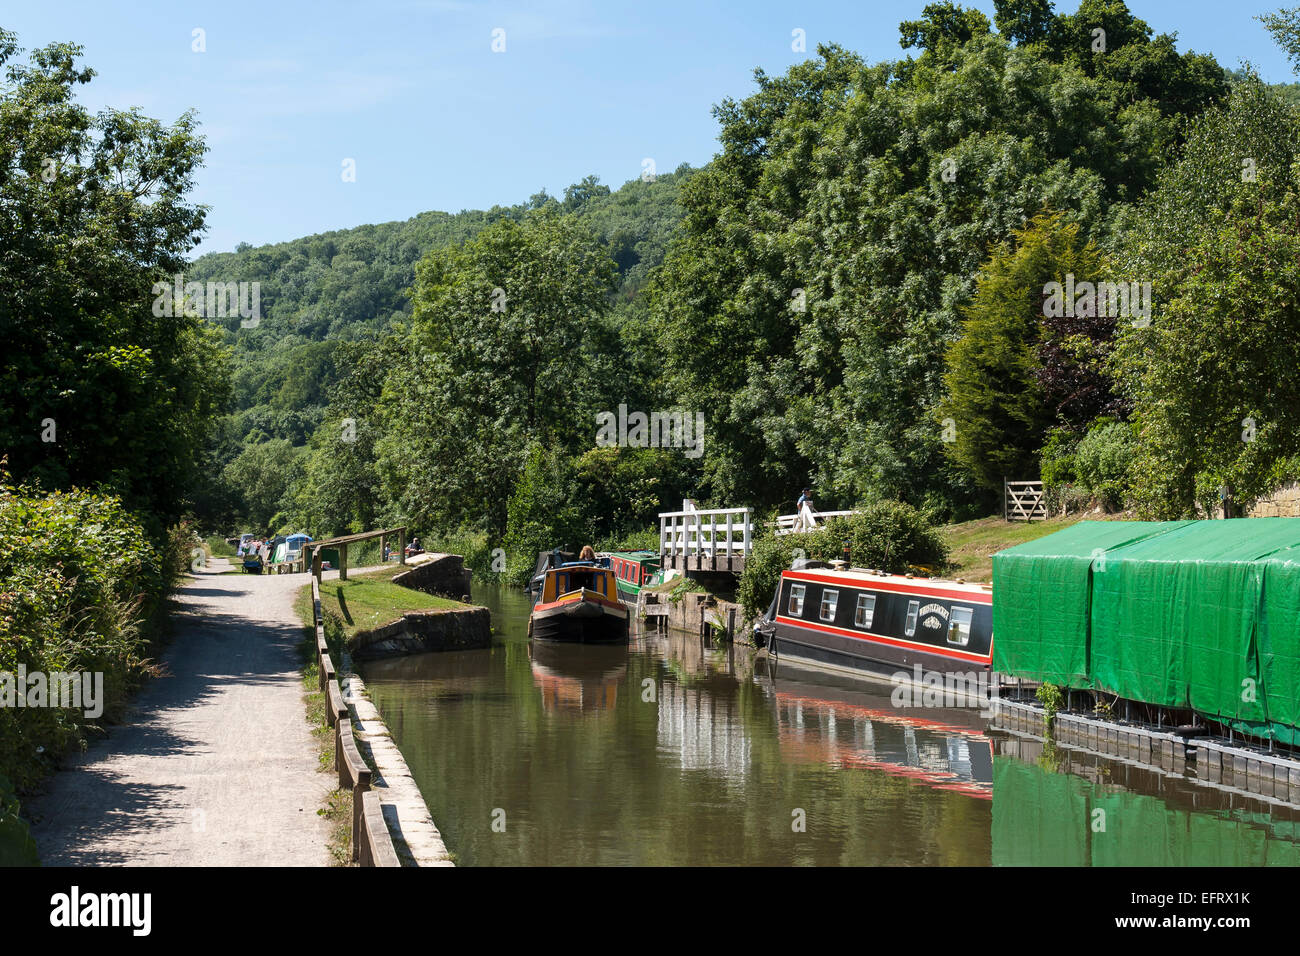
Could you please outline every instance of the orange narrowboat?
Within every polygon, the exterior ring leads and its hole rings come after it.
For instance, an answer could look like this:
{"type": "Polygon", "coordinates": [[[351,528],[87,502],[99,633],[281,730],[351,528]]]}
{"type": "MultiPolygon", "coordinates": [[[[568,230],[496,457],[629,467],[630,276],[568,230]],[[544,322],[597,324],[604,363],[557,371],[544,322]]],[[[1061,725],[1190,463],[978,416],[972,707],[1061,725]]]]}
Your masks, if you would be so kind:
{"type": "Polygon", "coordinates": [[[535,601],[529,622],[529,636],[538,640],[590,643],[627,642],[630,616],[625,605],[619,600],[615,577],[610,569],[590,562],[569,562],[546,571],[544,579],[535,593],[535,601]]]}

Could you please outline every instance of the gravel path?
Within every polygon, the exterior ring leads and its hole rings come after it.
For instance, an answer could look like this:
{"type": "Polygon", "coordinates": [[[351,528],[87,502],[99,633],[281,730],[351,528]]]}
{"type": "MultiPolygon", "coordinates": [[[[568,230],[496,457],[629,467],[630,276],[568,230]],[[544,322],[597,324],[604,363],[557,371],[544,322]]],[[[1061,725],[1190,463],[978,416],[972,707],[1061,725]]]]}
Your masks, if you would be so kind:
{"type": "Polygon", "coordinates": [[[303,632],[291,605],[308,576],[220,574],[229,565],[218,560],[177,592],[183,608],[175,617],[175,638],[162,657],[167,676],[150,681],[136,698],[129,719],[47,781],[45,792],[23,803],[44,865],[329,866],[328,823],[316,813],[336,778],[318,769],[318,748],[306,721],[300,660],[296,648],[303,632]]]}

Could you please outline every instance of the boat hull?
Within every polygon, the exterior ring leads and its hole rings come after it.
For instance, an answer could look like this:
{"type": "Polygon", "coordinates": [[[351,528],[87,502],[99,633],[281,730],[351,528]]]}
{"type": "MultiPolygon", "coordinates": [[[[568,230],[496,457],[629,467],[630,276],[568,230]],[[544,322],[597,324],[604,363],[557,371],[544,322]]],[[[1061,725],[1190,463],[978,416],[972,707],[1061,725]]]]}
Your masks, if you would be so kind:
{"type": "Polygon", "coordinates": [[[549,604],[540,604],[534,608],[529,620],[529,634],[534,640],[579,643],[626,643],[628,639],[629,620],[627,608],[620,603],[585,590],[580,597],[566,596],[549,604]]]}
{"type": "Polygon", "coordinates": [[[869,677],[887,677],[900,670],[911,672],[919,665],[924,671],[945,674],[991,673],[991,664],[982,661],[960,660],[914,648],[900,648],[867,640],[814,633],[778,624],[770,639],[778,660],[795,662],[825,670],[844,673],[854,673],[869,677]]]}
{"type": "Polygon", "coordinates": [[[639,585],[631,584],[620,579],[617,583],[617,591],[619,599],[624,603],[631,606],[637,605],[639,596],[642,589],[639,585]]]}

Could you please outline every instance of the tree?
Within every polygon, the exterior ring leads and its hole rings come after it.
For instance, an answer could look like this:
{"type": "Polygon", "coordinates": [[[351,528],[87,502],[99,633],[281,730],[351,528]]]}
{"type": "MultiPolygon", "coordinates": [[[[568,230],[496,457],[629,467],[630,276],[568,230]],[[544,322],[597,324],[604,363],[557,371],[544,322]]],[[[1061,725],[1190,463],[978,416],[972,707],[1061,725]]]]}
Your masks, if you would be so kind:
{"type": "Polygon", "coordinates": [[[1275,12],[1255,17],[1261,21],[1277,43],[1283,50],[1295,71],[1300,71],[1300,8],[1281,8],[1275,12]]]}
{"type": "Polygon", "coordinates": [[[57,487],[104,484],[129,504],[166,519],[181,512],[203,447],[228,393],[226,362],[216,334],[197,316],[156,314],[154,282],[170,283],[203,229],[204,209],[186,200],[205,148],[188,112],[169,127],[136,111],[105,110],[95,115],[76,103],[73,92],[95,75],[78,64],[81,47],[58,43],[32,52],[29,65],[18,62],[16,36],[0,30],[0,61],[7,79],[0,91],[0,288],[0,335],[5,343],[4,365],[0,370],[0,438],[15,478],[57,487]]]}
{"type": "Polygon", "coordinates": [[[234,488],[242,505],[242,517],[249,521],[256,532],[280,530],[271,526],[272,519],[291,503],[291,492],[298,473],[298,454],[287,440],[274,439],[263,443],[246,447],[222,472],[222,482],[234,488]]]}
{"type": "Polygon", "coordinates": [[[1051,0],[994,0],[995,12],[994,22],[999,33],[1014,43],[1023,44],[1042,41],[1048,36],[1055,22],[1055,16],[1051,0]]]}
{"type": "Polygon", "coordinates": [[[1300,311],[1295,307],[1299,286],[1295,163],[1300,156],[1300,123],[1291,109],[1255,77],[1237,84],[1228,103],[1193,122],[1185,149],[1135,215],[1118,253],[1125,274],[1149,280],[1158,294],[1149,326],[1122,325],[1112,364],[1118,386],[1131,401],[1141,432],[1133,482],[1144,514],[1157,517],[1191,516],[1216,504],[1223,487],[1238,501],[1247,501],[1297,474],[1300,391],[1300,311]]]}
{"type": "Polygon", "coordinates": [[[595,411],[607,407],[608,356],[614,352],[615,332],[607,323],[614,265],[592,234],[573,219],[545,206],[520,223],[504,218],[459,248],[435,250],[419,265],[414,293],[415,313],[404,356],[383,397],[388,433],[380,443],[381,471],[394,498],[414,523],[445,527],[482,524],[499,533],[504,530],[511,487],[522,467],[524,450],[532,442],[569,451],[590,446],[595,434],[595,411]]]}
{"type": "Polygon", "coordinates": [[[955,48],[962,46],[975,36],[990,33],[990,24],[988,18],[977,10],[964,8],[948,0],[926,4],[921,20],[903,22],[900,26],[902,48],[918,47],[932,56],[943,56],[955,48]]]}
{"type": "MultiPolygon", "coordinates": [[[[1072,387],[1083,375],[1061,369],[1065,351],[1060,337],[1050,335],[1044,308],[1050,283],[1066,283],[1068,276],[1095,283],[1106,277],[1106,266],[1096,247],[1081,240],[1079,226],[1058,213],[1040,215],[1014,234],[1013,242],[998,246],[980,273],[976,292],[963,323],[963,334],[948,351],[944,381],[948,393],[938,412],[948,426],[951,454],[987,489],[1000,489],[1004,478],[1020,480],[1038,476],[1038,452],[1062,413],[1061,397],[1068,403],[1076,398],[1072,387]],[[1047,354],[1057,375],[1044,376],[1043,352],[1047,354]]],[[[1091,373],[1100,381],[1100,371],[1091,373]]]]}
{"type": "MultiPolygon", "coordinates": [[[[976,31],[963,43],[944,45],[944,55],[869,66],[834,46],[776,78],[759,73],[753,96],[719,104],[721,153],[683,187],[684,228],[649,287],[650,325],[664,366],[661,391],[708,417],[710,441],[700,493],[721,503],[767,506],[788,498],[811,477],[829,504],[888,497],[952,508],[966,507],[976,491],[948,455],[933,412],[943,393],[943,356],[960,331],[961,313],[974,291],[973,278],[993,248],[1045,207],[1062,210],[1100,243],[1118,227],[1121,209],[1149,189],[1177,141],[1184,113],[1223,88],[1223,75],[1201,82],[1198,61],[1186,54],[1146,61],[1139,86],[1082,64],[1045,41],[1012,46],[1004,36],[976,31]]],[[[1107,15],[1137,50],[1147,30],[1118,7],[1107,15]]],[[[929,11],[936,36],[957,36],[941,28],[957,8],[929,11]]],[[[1097,358],[1064,352],[1073,369],[1097,358]]]]}

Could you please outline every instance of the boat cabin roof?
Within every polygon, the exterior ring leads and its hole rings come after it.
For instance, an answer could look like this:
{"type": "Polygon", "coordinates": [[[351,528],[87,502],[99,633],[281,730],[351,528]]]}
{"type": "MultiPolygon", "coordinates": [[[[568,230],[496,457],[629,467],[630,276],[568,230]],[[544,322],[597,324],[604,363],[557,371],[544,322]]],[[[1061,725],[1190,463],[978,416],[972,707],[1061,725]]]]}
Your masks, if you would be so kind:
{"type": "Polygon", "coordinates": [[[793,580],[805,580],[823,582],[843,582],[846,586],[871,587],[883,587],[892,591],[922,591],[927,588],[941,588],[945,591],[962,592],[991,598],[992,585],[973,583],[948,579],[913,575],[893,574],[881,571],[859,568],[836,569],[832,568],[805,569],[783,571],[783,577],[793,580]]]}

